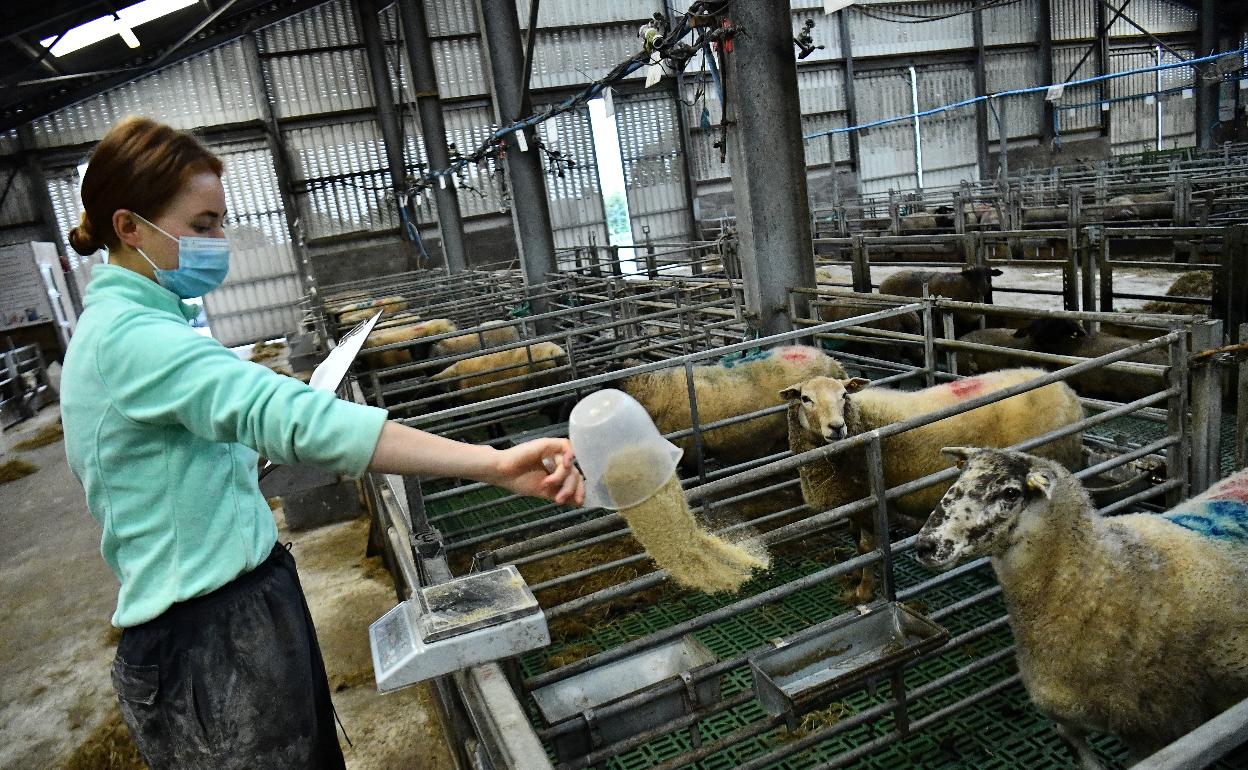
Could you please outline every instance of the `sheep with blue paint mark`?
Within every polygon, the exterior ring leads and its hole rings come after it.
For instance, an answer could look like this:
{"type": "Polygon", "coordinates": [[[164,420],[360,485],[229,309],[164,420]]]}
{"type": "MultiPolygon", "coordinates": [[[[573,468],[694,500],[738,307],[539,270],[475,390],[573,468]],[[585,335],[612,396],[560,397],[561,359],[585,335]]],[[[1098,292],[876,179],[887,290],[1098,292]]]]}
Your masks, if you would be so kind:
{"type": "Polygon", "coordinates": [[[1248,473],[1244,470],[1163,515],[1143,514],[1101,517],[1079,481],[1056,462],[1018,452],[953,447],[944,449],[965,468],[926,522],[915,545],[920,562],[934,569],[947,569],[964,560],[988,556],[1002,588],[1016,644],[1019,673],[1036,708],[1055,721],[1085,770],[1102,767],[1085,740],[1089,731],[1113,733],[1127,744],[1133,762],[1147,756],[1248,696],[1248,473]]]}
{"type": "MultiPolygon", "coordinates": [[[[778,392],[790,383],[816,376],[845,377],[846,373],[839,362],[818,348],[795,345],[754,352],[741,358],[723,360],[719,364],[692,366],[692,373],[700,426],[784,404],[778,392]]],[[[692,421],[685,367],[672,367],[625,378],[617,386],[641,403],[654,421],[660,432],[665,434],[691,428],[692,421]]],[[[703,452],[730,465],[782,451],[785,447],[785,419],[783,411],[702,432],[703,452]]],[[[696,461],[693,436],[688,436],[672,442],[684,450],[686,464],[696,461]]]]}

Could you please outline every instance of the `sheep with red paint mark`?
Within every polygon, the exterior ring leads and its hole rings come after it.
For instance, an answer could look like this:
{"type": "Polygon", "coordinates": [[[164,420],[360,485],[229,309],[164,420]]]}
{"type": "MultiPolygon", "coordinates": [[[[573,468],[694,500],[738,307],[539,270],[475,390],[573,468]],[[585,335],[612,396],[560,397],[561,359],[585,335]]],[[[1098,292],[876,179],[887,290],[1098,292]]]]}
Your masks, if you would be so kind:
{"type": "MultiPolygon", "coordinates": [[[[788,383],[817,376],[846,377],[845,371],[839,362],[818,348],[793,345],[760,351],[735,360],[729,359],[716,364],[692,367],[699,426],[784,404],[778,393],[788,383]]],[[[633,396],[649,413],[662,434],[692,428],[692,420],[686,376],[683,366],[630,376],[616,386],[633,396]]],[[[783,451],[786,438],[784,413],[778,412],[702,432],[703,453],[727,463],[734,464],[783,451]]],[[[673,441],[685,451],[685,465],[696,462],[694,438],[690,436],[673,441]]]]}
{"type": "Polygon", "coordinates": [[[945,451],[965,468],[926,522],[914,547],[921,563],[938,571],[953,568],[957,563],[989,556],[1003,593],[1015,640],[1020,677],[1038,711],[1055,721],[1085,770],[1102,767],[1084,737],[1090,731],[1113,733],[1127,744],[1132,765],[1248,696],[1248,495],[1248,471],[1243,471],[1162,515],[1146,513],[1101,517],[1079,480],[1055,462],[1018,452],[949,446],[945,451]]]}
{"type": "MultiPolygon", "coordinates": [[[[869,380],[818,377],[795,383],[779,393],[789,404],[787,415],[790,447],[794,454],[920,416],[1042,377],[1043,370],[1026,368],[1000,371],[911,392],[882,388],[868,388],[869,380]]],[[[915,480],[950,467],[940,454],[941,447],[962,443],[1004,448],[1082,420],[1084,413],[1074,392],[1063,383],[1055,383],[882,439],[881,446],[884,478],[888,488],[915,480]]],[[[864,449],[856,449],[807,463],[799,468],[803,498],[813,511],[822,512],[870,495],[864,449]]],[[[941,498],[949,484],[942,483],[899,497],[894,506],[899,521],[914,530],[941,498]]],[[[1042,446],[1036,451],[1075,469],[1081,461],[1081,436],[1078,431],[1042,446]]],[[[876,548],[873,514],[870,510],[851,515],[850,526],[861,554],[876,548]]],[[[873,571],[866,568],[854,593],[855,602],[869,601],[873,592],[873,571]]]]}

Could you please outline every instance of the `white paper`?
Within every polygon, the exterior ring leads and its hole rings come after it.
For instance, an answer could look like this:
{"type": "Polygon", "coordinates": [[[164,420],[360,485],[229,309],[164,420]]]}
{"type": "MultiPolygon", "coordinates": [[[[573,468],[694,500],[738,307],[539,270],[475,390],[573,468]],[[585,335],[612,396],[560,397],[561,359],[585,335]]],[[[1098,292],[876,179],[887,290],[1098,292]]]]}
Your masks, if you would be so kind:
{"type": "Polygon", "coordinates": [[[1057,84],[1055,85],[1051,85],[1047,90],[1045,98],[1047,102],[1055,102],[1063,96],[1064,92],[1065,84],[1057,84]]]}
{"type": "Polygon", "coordinates": [[[604,114],[607,116],[613,116],[615,112],[613,101],[613,91],[608,87],[603,90],[602,95],[604,102],[604,114]]]}
{"type": "Polygon", "coordinates": [[[1192,99],[1194,94],[1193,90],[1194,89],[1186,88],[1182,90],[1182,99],[1192,99]]]}
{"type": "Polygon", "coordinates": [[[543,124],[545,131],[547,144],[554,145],[559,141],[558,118],[551,118],[543,124]]]}
{"type": "Polygon", "coordinates": [[[825,14],[831,14],[844,8],[854,4],[855,0],[824,0],[823,7],[825,14]]]}
{"type": "Polygon", "coordinates": [[[1145,105],[1151,105],[1155,104],[1156,98],[1152,95],[1147,95],[1144,99],[1145,105]]]}
{"type": "Polygon", "coordinates": [[[1106,101],[1100,103],[1100,108],[1102,112],[1106,112],[1110,111],[1110,103],[1106,101]]]}
{"type": "Polygon", "coordinates": [[[518,146],[520,152],[527,152],[529,148],[525,134],[525,131],[522,129],[515,132],[515,134],[518,146]]]}
{"type": "Polygon", "coordinates": [[[446,189],[447,182],[446,175],[439,175],[439,185],[440,189],[446,189]]]}
{"type": "Polygon", "coordinates": [[[663,72],[661,64],[650,64],[647,68],[647,73],[645,81],[645,88],[648,88],[660,82],[663,72]]]}

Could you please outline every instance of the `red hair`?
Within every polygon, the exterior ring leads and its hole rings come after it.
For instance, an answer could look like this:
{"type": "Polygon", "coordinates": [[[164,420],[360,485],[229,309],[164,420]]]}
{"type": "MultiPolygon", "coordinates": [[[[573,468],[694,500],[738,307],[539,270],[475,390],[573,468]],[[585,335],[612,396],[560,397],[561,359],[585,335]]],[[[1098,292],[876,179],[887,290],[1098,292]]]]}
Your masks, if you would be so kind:
{"type": "Polygon", "coordinates": [[[111,222],[118,209],[132,210],[150,221],[160,216],[191,176],[208,171],[220,177],[224,171],[221,160],[190,135],[147,118],[132,116],[119,121],[97,145],[91,156],[81,189],[81,198],[84,209],[81,223],[69,231],[69,243],[79,254],[88,255],[102,248],[116,248],[121,244],[111,222]]]}

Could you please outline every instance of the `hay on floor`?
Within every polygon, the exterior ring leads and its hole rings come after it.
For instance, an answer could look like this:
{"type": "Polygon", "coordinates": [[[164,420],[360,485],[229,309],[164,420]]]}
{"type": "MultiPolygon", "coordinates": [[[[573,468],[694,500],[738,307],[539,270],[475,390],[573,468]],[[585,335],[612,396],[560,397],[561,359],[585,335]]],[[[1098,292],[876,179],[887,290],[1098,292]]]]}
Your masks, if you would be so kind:
{"type": "Polygon", "coordinates": [[[86,739],[74,749],[63,766],[63,770],[146,770],[147,766],[143,761],[134,744],[118,710],[115,706],[103,723],[96,727],[86,739]]]}
{"type": "Polygon", "coordinates": [[[21,459],[14,459],[0,464],[0,485],[8,483],[25,477],[33,474],[38,471],[38,466],[21,459]]]}
{"type": "Polygon", "coordinates": [[[62,440],[64,435],[61,422],[59,421],[51,423],[40,428],[28,437],[13,444],[12,448],[21,451],[26,451],[52,444],[62,440]]]}

